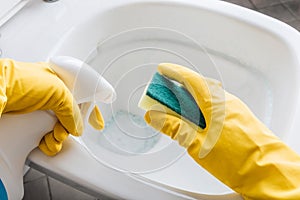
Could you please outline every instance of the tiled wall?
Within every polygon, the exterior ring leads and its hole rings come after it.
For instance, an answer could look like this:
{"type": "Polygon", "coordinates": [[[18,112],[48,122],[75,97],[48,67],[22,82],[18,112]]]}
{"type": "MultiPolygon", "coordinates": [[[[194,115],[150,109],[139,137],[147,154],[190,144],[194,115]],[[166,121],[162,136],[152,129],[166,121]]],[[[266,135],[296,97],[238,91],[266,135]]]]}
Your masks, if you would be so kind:
{"type": "MultiPolygon", "coordinates": [[[[56,180],[31,168],[25,176],[24,181],[25,195],[23,200],[94,200],[98,198],[96,198],[71,187],[56,180]]],[[[225,1],[240,5],[271,16],[289,24],[295,28],[300,31],[300,0],[227,0],[225,1]]],[[[100,197],[101,200],[108,199],[110,198],[105,197],[100,197]]]]}
{"type": "Polygon", "coordinates": [[[300,0],[226,0],[226,1],[246,7],[265,14],[271,16],[284,22],[292,26],[298,30],[299,32],[300,30],[300,0]]]}
{"type": "MultiPolygon", "coordinates": [[[[27,173],[24,178],[24,188],[25,192],[23,200],[94,200],[99,199],[94,197],[93,197],[67,185],[56,180],[36,170],[31,168],[27,173]]],[[[101,200],[108,199],[103,197],[101,200]]]]}

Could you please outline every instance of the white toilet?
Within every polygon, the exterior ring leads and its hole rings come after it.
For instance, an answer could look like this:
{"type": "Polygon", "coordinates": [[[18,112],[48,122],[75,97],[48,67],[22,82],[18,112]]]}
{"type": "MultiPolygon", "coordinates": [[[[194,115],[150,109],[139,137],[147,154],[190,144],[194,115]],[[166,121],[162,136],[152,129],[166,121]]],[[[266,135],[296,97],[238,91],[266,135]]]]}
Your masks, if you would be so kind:
{"type": "Polygon", "coordinates": [[[9,199],[20,199],[23,194],[22,182],[23,166],[27,156],[27,164],[60,180],[95,196],[102,195],[118,199],[162,199],[166,200],[185,199],[228,199],[233,200],[242,198],[194,163],[192,159],[178,145],[162,135],[146,136],[141,140],[136,139],[146,128],[142,123],[143,111],[137,108],[137,103],[147,82],[155,71],[156,65],[161,62],[171,62],[184,65],[221,81],[226,90],[240,97],[266,125],[296,151],[300,153],[299,131],[300,125],[297,121],[300,117],[300,33],[287,25],[274,19],[247,9],[217,0],[204,0],[200,1],[190,0],[117,0],[113,1],[77,0],[62,0],[52,3],[41,1],[16,1],[0,19],[0,41],[1,57],[8,57],[21,61],[43,61],[55,56],[62,55],[71,56],[85,61],[101,74],[116,88],[117,100],[110,105],[99,104],[101,110],[107,123],[105,132],[100,133],[87,129],[82,138],[69,138],[65,143],[62,152],[54,157],[47,157],[35,148],[42,137],[41,133],[51,129],[55,121],[54,117],[46,112],[40,111],[20,116],[4,115],[0,120],[0,158],[11,168],[0,171],[12,171],[14,179],[10,179],[10,173],[0,174],[0,178],[7,177],[4,183],[9,199]],[[14,141],[18,141],[18,149],[11,148],[14,141]],[[131,129],[131,122],[138,131],[131,129]]]}

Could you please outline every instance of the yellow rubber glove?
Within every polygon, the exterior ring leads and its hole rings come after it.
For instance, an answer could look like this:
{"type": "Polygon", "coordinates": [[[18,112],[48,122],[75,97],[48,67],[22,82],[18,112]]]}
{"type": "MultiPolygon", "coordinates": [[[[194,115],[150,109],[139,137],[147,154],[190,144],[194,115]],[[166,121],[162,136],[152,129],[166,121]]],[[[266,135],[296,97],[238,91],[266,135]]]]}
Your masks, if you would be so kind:
{"type": "MultiPolygon", "coordinates": [[[[59,152],[62,146],[62,142],[66,139],[69,133],[75,136],[80,136],[83,131],[83,123],[79,107],[74,100],[72,94],[62,81],[57,76],[49,66],[49,63],[39,62],[41,63],[31,63],[19,62],[9,59],[0,59],[0,116],[4,113],[13,113],[18,114],[31,112],[37,110],[52,110],[58,118],[58,121],[54,128],[54,130],[44,136],[39,146],[42,151],[46,154],[52,156],[59,152]]],[[[98,108],[94,111],[97,118],[94,122],[94,126],[101,128],[104,124],[101,114],[98,108]]]]}
{"type": "Polygon", "coordinates": [[[94,129],[98,130],[102,130],[104,127],[104,122],[103,117],[98,106],[95,105],[92,111],[89,116],[89,121],[88,119],[89,124],[91,124],[94,129]]]}
{"type": "Polygon", "coordinates": [[[207,125],[205,129],[197,128],[189,122],[175,116],[160,111],[150,110],[145,115],[146,122],[156,129],[168,135],[173,139],[186,148],[188,153],[196,162],[221,181],[235,191],[241,194],[245,200],[300,200],[300,156],[292,150],[277,137],[262,123],[258,120],[244,103],[236,97],[223,90],[219,82],[204,77],[191,70],[175,64],[159,64],[158,71],[164,75],[183,84],[192,95],[203,113],[207,125]]]}
{"type": "MultiPolygon", "coordinates": [[[[63,143],[67,138],[69,134],[65,128],[64,128],[60,122],[57,122],[53,130],[45,135],[41,140],[39,146],[40,150],[49,156],[53,156],[57,154],[62,148],[63,143]]],[[[101,113],[99,108],[95,105],[89,117],[89,122],[95,130],[102,130],[104,127],[104,120],[101,113]]]]}

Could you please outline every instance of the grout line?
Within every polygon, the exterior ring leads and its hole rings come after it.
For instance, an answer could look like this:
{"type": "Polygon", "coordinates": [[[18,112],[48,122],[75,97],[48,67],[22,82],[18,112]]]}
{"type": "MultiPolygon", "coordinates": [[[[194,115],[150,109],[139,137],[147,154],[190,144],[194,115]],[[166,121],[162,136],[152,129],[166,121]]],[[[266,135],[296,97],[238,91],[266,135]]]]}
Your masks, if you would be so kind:
{"type": "Polygon", "coordinates": [[[252,0],[249,0],[256,9],[257,10],[263,9],[275,6],[282,4],[282,2],[281,1],[274,3],[269,3],[269,4],[258,8],[253,2],[252,0]]]}
{"type": "MultiPolygon", "coordinates": [[[[284,3],[281,4],[291,13],[291,15],[295,17],[295,21],[296,20],[299,20],[299,16],[294,13],[289,6],[288,6],[284,3]]],[[[294,21],[294,20],[290,20],[293,21],[294,21]]]]}
{"type": "MultiPolygon", "coordinates": [[[[42,174],[38,177],[33,179],[27,180],[24,179],[26,178],[23,178],[23,184],[25,184],[36,181],[37,180],[41,180],[39,179],[45,178],[45,174],[41,173],[42,174]]],[[[30,173],[32,173],[32,169],[34,168],[30,168],[23,177],[25,177],[27,175],[30,173]]]]}
{"type": "Polygon", "coordinates": [[[251,1],[253,0],[249,0],[250,4],[254,7],[255,10],[259,10],[258,9],[254,3],[251,1]]]}
{"type": "Polygon", "coordinates": [[[49,199],[52,200],[52,193],[49,180],[48,176],[46,175],[47,184],[49,196],[49,199]]]}
{"type": "Polygon", "coordinates": [[[293,1],[295,0],[289,0],[283,1],[285,0],[280,0],[281,3],[284,3],[293,1]]]}

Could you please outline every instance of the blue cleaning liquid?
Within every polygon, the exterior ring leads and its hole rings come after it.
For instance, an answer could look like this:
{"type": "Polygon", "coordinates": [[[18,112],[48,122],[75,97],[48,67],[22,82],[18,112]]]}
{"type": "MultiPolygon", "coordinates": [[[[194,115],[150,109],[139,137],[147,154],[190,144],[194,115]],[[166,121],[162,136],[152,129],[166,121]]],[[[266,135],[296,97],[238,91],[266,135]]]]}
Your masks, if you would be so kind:
{"type": "Polygon", "coordinates": [[[1,180],[0,178],[0,200],[8,200],[7,192],[6,191],[4,185],[1,180]]]}
{"type": "Polygon", "coordinates": [[[136,154],[147,153],[154,147],[159,140],[161,136],[161,134],[150,127],[146,124],[142,116],[137,115],[124,110],[118,110],[111,118],[106,120],[106,127],[102,133],[105,138],[113,145],[123,152],[136,154]]]}

